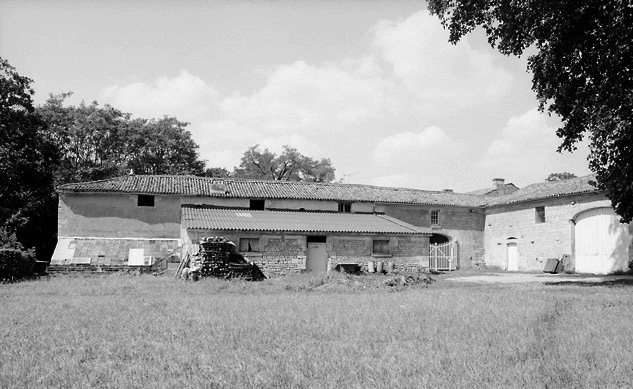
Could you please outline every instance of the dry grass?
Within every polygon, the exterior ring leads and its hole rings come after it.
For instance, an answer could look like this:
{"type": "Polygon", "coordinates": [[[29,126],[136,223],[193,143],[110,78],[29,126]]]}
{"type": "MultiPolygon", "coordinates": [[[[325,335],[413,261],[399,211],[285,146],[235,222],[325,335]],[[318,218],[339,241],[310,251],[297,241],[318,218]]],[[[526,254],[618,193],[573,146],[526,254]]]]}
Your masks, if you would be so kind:
{"type": "Polygon", "coordinates": [[[10,285],[0,285],[0,388],[445,388],[578,388],[633,387],[633,332],[629,329],[633,320],[632,288],[622,287],[544,286],[540,285],[466,286],[444,283],[395,289],[382,286],[379,279],[303,276],[281,278],[255,283],[204,280],[195,284],[149,276],[110,276],[93,278],[59,277],[10,285]]]}

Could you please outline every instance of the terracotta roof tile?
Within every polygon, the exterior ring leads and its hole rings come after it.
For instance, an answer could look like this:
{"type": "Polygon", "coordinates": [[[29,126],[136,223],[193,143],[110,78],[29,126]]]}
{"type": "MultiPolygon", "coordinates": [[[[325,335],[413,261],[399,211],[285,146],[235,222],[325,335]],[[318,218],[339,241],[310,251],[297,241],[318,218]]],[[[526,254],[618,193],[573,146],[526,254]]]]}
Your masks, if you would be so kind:
{"type": "Polygon", "coordinates": [[[590,183],[596,178],[593,174],[587,176],[574,178],[566,180],[556,181],[548,181],[532,184],[518,190],[510,194],[492,197],[486,197],[489,206],[509,204],[542,199],[594,192],[599,190],[590,183]]]}
{"type": "Polygon", "coordinates": [[[150,175],[131,175],[98,181],[66,184],[57,188],[59,193],[78,192],[95,192],[153,194],[176,194],[194,196],[284,199],[294,199],[399,203],[476,207],[484,205],[485,200],[481,196],[439,191],[428,191],[416,189],[394,188],[355,184],[319,183],[288,181],[257,181],[224,179],[190,176],[150,175]]]}
{"type": "Polygon", "coordinates": [[[532,184],[506,195],[486,196],[440,191],[428,191],[416,189],[382,187],[356,184],[320,183],[289,181],[258,181],[225,179],[191,176],[167,175],[130,175],[99,181],[65,184],[56,189],[61,193],[82,192],[152,194],[173,194],[191,196],[250,198],[319,200],[416,204],[473,207],[492,206],[597,191],[589,182],[596,178],[592,175],[566,180],[532,184]]]}
{"type": "Polygon", "coordinates": [[[187,229],[224,230],[276,231],[295,232],[328,232],[361,233],[408,234],[431,234],[430,229],[417,227],[385,215],[366,214],[304,212],[261,211],[247,210],[222,209],[182,206],[182,226],[187,229]]]}

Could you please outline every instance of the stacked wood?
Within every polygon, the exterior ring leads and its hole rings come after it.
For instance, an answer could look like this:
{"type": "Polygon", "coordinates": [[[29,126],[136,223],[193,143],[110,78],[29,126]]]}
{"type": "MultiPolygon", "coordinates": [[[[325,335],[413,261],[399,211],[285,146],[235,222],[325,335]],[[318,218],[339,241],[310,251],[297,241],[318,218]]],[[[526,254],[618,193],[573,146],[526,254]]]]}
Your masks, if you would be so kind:
{"type": "Polygon", "coordinates": [[[228,279],[233,278],[239,278],[251,281],[258,281],[266,278],[259,268],[254,263],[246,261],[235,249],[235,244],[222,237],[209,237],[201,240],[199,244],[199,259],[201,263],[200,276],[205,277],[211,276],[228,279]]]}

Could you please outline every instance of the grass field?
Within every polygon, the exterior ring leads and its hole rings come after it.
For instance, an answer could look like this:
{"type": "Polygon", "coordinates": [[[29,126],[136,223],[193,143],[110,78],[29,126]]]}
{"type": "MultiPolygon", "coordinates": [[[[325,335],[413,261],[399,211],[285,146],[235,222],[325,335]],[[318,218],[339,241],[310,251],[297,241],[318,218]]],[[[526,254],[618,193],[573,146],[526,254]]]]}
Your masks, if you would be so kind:
{"type": "Polygon", "coordinates": [[[633,388],[633,288],[626,286],[463,285],[441,281],[432,284],[396,289],[355,277],[294,276],[254,283],[207,280],[190,284],[159,276],[111,276],[85,278],[60,276],[20,283],[0,285],[0,388],[498,388],[633,388]]]}

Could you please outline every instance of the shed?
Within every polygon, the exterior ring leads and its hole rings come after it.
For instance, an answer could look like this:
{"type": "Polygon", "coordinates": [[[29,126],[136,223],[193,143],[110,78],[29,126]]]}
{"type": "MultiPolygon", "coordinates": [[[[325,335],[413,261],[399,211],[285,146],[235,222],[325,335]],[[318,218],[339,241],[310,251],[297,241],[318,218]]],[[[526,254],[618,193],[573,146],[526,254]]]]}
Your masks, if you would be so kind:
{"type": "Polygon", "coordinates": [[[254,262],[268,275],[281,274],[305,271],[326,271],[328,262],[333,266],[340,263],[357,263],[366,268],[368,261],[382,260],[392,262],[401,270],[428,266],[428,258],[430,229],[417,227],[389,216],[378,214],[360,214],[317,212],[267,211],[240,209],[227,209],[199,206],[182,206],[181,237],[185,250],[195,253],[199,239],[206,236],[224,236],[235,242],[240,253],[254,262]]]}

